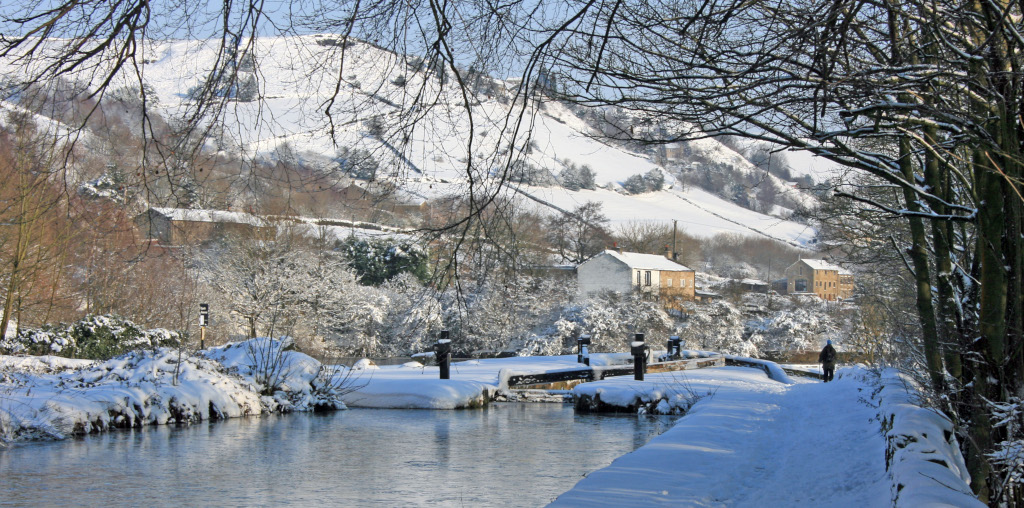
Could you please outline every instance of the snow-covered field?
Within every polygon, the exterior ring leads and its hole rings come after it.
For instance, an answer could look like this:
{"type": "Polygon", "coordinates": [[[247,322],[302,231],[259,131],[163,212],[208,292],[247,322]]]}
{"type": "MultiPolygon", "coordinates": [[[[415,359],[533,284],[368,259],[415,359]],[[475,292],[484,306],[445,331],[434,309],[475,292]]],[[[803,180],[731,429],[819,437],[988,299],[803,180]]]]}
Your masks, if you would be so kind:
{"type": "MultiPolygon", "coordinates": [[[[984,506],[972,498],[949,420],[915,404],[914,384],[894,371],[877,372],[860,367],[841,368],[835,382],[827,384],[794,377],[771,378],[760,368],[724,367],[649,375],[641,382],[625,376],[579,385],[573,391],[576,397],[599,395],[605,403],[628,405],[640,399],[666,413],[678,408],[687,412],[672,429],[605,468],[592,473],[555,501],[555,506],[984,506]]],[[[364,361],[357,370],[328,370],[308,356],[281,350],[273,340],[232,344],[179,360],[173,350],[129,354],[103,363],[47,357],[0,357],[0,422],[3,439],[62,438],[73,432],[104,430],[114,426],[170,423],[282,410],[308,410],[321,405],[375,407],[448,409],[475,406],[503,386],[509,375],[578,368],[575,356],[474,360],[452,364],[451,380],[440,380],[438,367],[412,363],[377,368],[364,361]],[[273,383],[273,395],[258,394],[273,383]],[[281,369],[271,368],[282,357],[281,369]],[[338,375],[350,374],[342,384],[338,375]]],[[[628,354],[591,355],[593,365],[624,363],[628,354]]]]}

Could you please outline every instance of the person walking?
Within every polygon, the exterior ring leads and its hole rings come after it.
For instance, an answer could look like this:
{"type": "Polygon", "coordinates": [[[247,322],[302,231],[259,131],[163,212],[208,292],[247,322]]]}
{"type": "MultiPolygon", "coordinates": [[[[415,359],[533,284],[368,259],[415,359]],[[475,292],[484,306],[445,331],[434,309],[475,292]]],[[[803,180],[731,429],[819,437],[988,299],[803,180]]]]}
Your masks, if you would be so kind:
{"type": "Polygon", "coordinates": [[[831,340],[827,340],[826,346],[822,350],[819,355],[819,363],[821,363],[823,367],[823,379],[826,383],[833,380],[836,360],[836,351],[832,344],[831,340]]]}

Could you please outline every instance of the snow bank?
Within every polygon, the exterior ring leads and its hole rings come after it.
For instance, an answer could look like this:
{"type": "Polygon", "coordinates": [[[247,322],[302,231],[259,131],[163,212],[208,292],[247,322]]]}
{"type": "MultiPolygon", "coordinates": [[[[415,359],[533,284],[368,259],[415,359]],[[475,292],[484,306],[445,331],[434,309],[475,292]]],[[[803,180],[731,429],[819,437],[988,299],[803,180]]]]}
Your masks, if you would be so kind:
{"type": "Polygon", "coordinates": [[[700,398],[710,393],[699,393],[690,387],[685,381],[684,375],[673,373],[648,375],[650,381],[636,381],[626,377],[612,378],[608,380],[587,383],[575,386],[572,391],[576,412],[620,412],[646,414],[683,414],[693,406],[700,398]]]}
{"type": "Polygon", "coordinates": [[[493,398],[497,388],[493,385],[472,381],[444,380],[421,377],[417,379],[360,379],[356,381],[356,387],[351,391],[343,395],[343,400],[346,405],[353,407],[415,409],[457,409],[479,407],[485,405],[493,398]]]}
{"type": "Polygon", "coordinates": [[[343,371],[322,368],[318,362],[303,354],[282,349],[281,341],[258,339],[208,350],[204,355],[180,355],[177,350],[168,348],[128,353],[107,361],[74,360],[52,357],[18,357],[0,356],[0,442],[33,439],[62,439],[72,435],[106,430],[117,427],[137,427],[153,424],[187,423],[277,411],[306,411],[321,408],[345,408],[340,397],[347,380],[343,371]],[[263,358],[254,358],[246,352],[251,347],[273,353],[263,358]]]}
{"type": "Polygon", "coordinates": [[[792,384],[793,382],[786,373],[783,368],[776,363],[771,361],[731,355],[724,355],[728,363],[759,368],[765,371],[769,378],[787,384],[792,384]]]}
{"type": "Polygon", "coordinates": [[[952,422],[944,415],[934,410],[921,407],[914,401],[919,400],[919,388],[911,378],[893,369],[882,371],[879,382],[880,388],[875,397],[879,404],[879,416],[886,438],[886,461],[892,480],[894,507],[942,506],[957,507],[986,506],[975,498],[969,486],[970,478],[956,439],[952,422]]]}
{"type": "Polygon", "coordinates": [[[70,435],[106,430],[112,427],[136,427],[151,424],[186,423],[204,420],[239,416],[261,412],[260,396],[241,380],[227,374],[222,367],[210,361],[195,357],[184,357],[179,360],[177,352],[170,349],[161,349],[154,352],[134,352],[103,362],[94,362],[76,369],[65,370],[58,366],[53,373],[39,373],[40,366],[47,365],[47,361],[25,362],[30,369],[18,370],[16,361],[5,358],[0,397],[0,441],[46,438],[62,439],[70,435]]]}

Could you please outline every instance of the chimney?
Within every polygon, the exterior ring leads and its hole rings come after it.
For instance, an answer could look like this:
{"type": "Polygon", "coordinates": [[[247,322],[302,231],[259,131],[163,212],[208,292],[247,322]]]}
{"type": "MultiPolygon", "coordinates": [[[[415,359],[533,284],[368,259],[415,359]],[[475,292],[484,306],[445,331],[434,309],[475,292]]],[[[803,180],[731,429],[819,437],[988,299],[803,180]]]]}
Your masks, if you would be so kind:
{"type": "Polygon", "coordinates": [[[664,254],[665,258],[670,260],[674,260],[675,256],[674,251],[673,253],[669,245],[665,245],[664,248],[664,254]]]}
{"type": "Polygon", "coordinates": [[[617,242],[613,242],[613,244],[612,249],[621,254],[622,252],[621,248],[619,247],[617,242]]]}

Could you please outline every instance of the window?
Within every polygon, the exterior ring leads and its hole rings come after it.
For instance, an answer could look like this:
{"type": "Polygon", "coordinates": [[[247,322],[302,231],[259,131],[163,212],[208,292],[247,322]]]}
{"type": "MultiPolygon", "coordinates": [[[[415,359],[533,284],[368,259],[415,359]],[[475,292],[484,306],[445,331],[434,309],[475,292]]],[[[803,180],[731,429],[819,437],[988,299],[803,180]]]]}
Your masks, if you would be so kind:
{"type": "Polygon", "coordinates": [[[639,270],[636,273],[636,285],[639,286],[641,285],[641,274],[639,270]]]}
{"type": "Polygon", "coordinates": [[[651,286],[651,271],[645,271],[645,282],[644,286],[651,286]]]}
{"type": "Polygon", "coordinates": [[[667,287],[673,287],[673,280],[672,278],[668,278],[666,282],[667,283],[667,287]]]}

